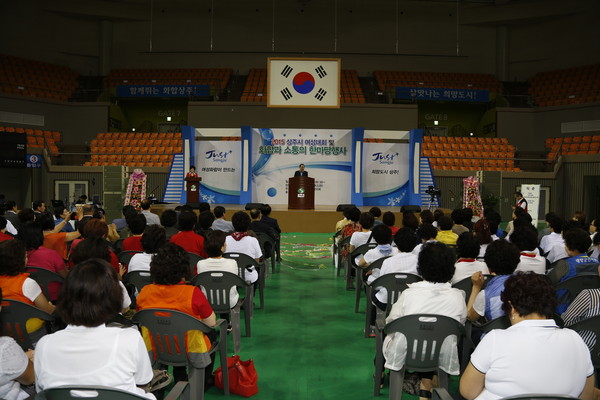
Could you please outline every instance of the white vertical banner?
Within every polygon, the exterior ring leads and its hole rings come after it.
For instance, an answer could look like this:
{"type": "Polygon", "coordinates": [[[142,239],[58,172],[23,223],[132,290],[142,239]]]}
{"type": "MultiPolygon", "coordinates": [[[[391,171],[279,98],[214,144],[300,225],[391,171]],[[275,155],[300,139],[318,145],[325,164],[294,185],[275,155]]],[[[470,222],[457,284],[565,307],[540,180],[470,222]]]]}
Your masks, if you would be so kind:
{"type": "Polygon", "coordinates": [[[294,58],[268,58],[267,107],[300,107],[323,108],[340,108],[340,89],[341,63],[340,59],[294,58]]]}
{"type": "Polygon", "coordinates": [[[532,225],[537,226],[539,214],[540,192],[540,184],[523,184],[521,187],[521,192],[527,203],[528,212],[532,218],[532,225]]]}

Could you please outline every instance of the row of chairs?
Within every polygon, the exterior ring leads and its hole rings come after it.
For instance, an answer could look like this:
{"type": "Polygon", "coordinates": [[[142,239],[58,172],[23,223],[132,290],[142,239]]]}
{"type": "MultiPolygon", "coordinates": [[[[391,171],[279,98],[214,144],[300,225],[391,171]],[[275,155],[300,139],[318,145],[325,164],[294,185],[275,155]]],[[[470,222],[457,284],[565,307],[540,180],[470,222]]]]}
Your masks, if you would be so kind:
{"type": "Polygon", "coordinates": [[[430,72],[387,71],[375,71],[374,75],[380,91],[383,91],[397,86],[418,87],[452,88],[463,89],[474,89],[487,90],[500,93],[503,91],[503,85],[498,81],[494,75],[488,74],[452,73],[430,72]]]}
{"type": "Polygon", "coordinates": [[[490,159],[476,158],[472,159],[468,158],[445,158],[439,157],[437,158],[429,158],[430,164],[432,169],[468,171],[477,170],[500,171],[521,172],[520,168],[514,166],[514,159],[490,159]]]}
{"type": "Polygon", "coordinates": [[[178,138],[174,139],[143,139],[94,139],[90,142],[90,146],[103,147],[182,147],[182,139],[178,138]]]}
{"type": "Polygon", "coordinates": [[[102,132],[98,133],[95,139],[100,140],[110,140],[108,139],[117,140],[129,140],[138,139],[136,140],[145,139],[155,140],[157,139],[164,140],[181,139],[181,132],[102,132]]]}
{"type": "Polygon", "coordinates": [[[114,87],[118,85],[175,85],[206,84],[216,88],[223,89],[228,85],[232,72],[232,68],[190,68],[188,69],[122,69],[112,70],[107,76],[104,81],[105,87],[114,87]]]}
{"type": "Polygon", "coordinates": [[[120,154],[92,154],[90,161],[85,161],[84,166],[101,166],[105,165],[110,166],[115,166],[122,165],[132,167],[169,167],[172,162],[172,154],[126,154],[128,155],[120,154]]]}
{"type": "Polygon", "coordinates": [[[600,64],[594,64],[585,66],[560,70],[542,72],[537,74],[529,80],[529,93],[536,104],[541,107],[587,103],[600,101],[600,64]]]}
{"type": "Polygon", "coordinates": [[[423,137],[423,143],[449,143],[485,145],[508,145],[509,143],[507,138],[489,137],[482,137],[460,136],[431,136],[427,135],[423,137]]]}
{"type": "Polygon", "coordinates": [[[30,148],[42,148],[47,147],[51,155],[58,155],[59,150],[57,144],[55,144],[61,140],[61,132],[57,131],[19,128],[8,126],[0,126],[0,133],[4,132],[11,133],[20,133],[26,135],[27,145],[30,148]]]}
{"type": "Polygon", "coordinates": [[[473,157],[514,158],[515,147],[511,145],[498,145],[496,146],[487,144],[483,145],[473,144],[445,143],[423,143],[423,153],[428,153],[435,152],[443,156],[452,156],[453,152],[455,155],[464,154],[469,154],[473,157]]]}

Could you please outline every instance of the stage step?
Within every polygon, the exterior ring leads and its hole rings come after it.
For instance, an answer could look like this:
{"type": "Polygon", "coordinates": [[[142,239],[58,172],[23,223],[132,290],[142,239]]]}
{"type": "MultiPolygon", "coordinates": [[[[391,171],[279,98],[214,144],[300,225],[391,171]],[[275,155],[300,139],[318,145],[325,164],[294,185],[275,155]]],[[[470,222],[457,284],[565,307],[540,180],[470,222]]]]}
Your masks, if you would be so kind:
{"type": "MultiPolygon", "coordinates": [[[[421,157],[419,163],[419,174],[420,178],[419,187],[419,192],[421,196],[421,200],[422,208],[424,209],[428,207],[430,202],[431,196],[424,192],[431,186],[436,187],[434,179],[428,157],[421,157]]],[[[437,196],[431,204],[431,208],[435,208],[439,207],[439,198],[437,196]]]]}
{"type": "Polygon", "coordinates": [[[171,203],[181,203],[184,190],[184,157],[183,153],[178,153],[173,156],[173,160],[171,164],[169,175],[163,199],[164,202],[171,203]]]}

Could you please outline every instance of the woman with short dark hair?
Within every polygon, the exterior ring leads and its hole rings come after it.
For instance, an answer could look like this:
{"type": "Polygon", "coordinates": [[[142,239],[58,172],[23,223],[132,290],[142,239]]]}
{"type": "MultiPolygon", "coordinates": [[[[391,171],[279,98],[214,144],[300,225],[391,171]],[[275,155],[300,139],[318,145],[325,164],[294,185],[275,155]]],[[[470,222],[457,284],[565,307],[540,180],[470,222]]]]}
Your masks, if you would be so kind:
{"type": "Polygon", "coordinates": [[[144,250],[142,253],[137,253],[133,255],[128,265],[128,272],[139,271],[150,271],[150,265],[152,256],[157,252],[159,248],[163,246],[167,241],[165,229],[159,225],[149,225],[146,229],[142,236],[141,242],[144,250]]]}
{"type": "Polygon", "coordinates": [[[150,359],[143,340],[138,330],[116,327],[108,327],[104,324],[120,311],[123,300],[123,295],[115,271],[106,261],[99,259],[90,259],[79,264],[71,271],[64,284],[57,309],[60,316],[68,325],[66,329],[43,337],[37,344],[34,363],[36,375],[36,384],[38,391],[66,385],[81,385],[104,386],[119,389],[152,399],[156,398],[137,386],[149,383],[153,376],[150,359]]]}
{"type": "Polygon", "coordinates": [[[594,395],[594,367],[591,362],[589,350],[577,333],[568,329],[560,329],[552,318],[557,302],[556,294],[550,282],[543,276],[531,272],[527,273],[519,272],[506,280],[501,297],[503,311],[509,316],[512,326],[505,330],[497,329],[490,332],[484,337],[471,356],[471,361],[460,380],[460,393],[467,399],[494,399],[521,395],[529,393],[561,395],[584,399],[592,399],[594,395]]]}

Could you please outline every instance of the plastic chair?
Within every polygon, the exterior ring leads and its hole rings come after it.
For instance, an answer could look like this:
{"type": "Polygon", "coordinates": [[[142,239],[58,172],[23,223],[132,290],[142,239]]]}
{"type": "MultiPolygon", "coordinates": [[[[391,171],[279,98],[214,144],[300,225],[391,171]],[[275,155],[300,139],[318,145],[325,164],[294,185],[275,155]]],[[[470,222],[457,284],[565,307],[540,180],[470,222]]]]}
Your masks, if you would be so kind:
{"type": "MultiPolygon", "coordinates": [[[[74,400],[84,398],[93,398],[96,400],[123,400],[148,399],[133,393],[108,387],[96,386],[79,385],[77,386],[63,386],[55,388],[47,389],[36,394],[35,400],[74,400]]],[[[163,400],[174,400],[180,397],[188,385],[188,382],[182,381],[176,384],[169,392],[169,394],[163,400]]]]}
{"type": "Polygon", "coordinates": [[[4,333],[11,337],[26,351],[34,348],[34,343],[45,334],[50,333],[48,327],[42,327],[35,332],[35,337],[30,336],[26,329],[26,325],[27,321],[33,318],[37,318],[47,322],[54,321],[54,317],[46,312],[41,310],[36,307],[19,301],[7,299],[2,299],[2,308],[0,311],[0,319],[4,333]]]}
{"type": "Polygon", "coordinates": [[[567,291],[568,301],[566,302],[571,303],[580,292],[585,289],[600,289],[600,276],[596,273],[582,273],[570,278],[565,280],[554,285],[554,289],[557,291],[563,289],[567,291]]]}
{"type": "Polygon", "coordinates": [[[569,328],[577,332],[590,348],[590,343],[595,344],[590,349],[592,363],[594,367],[596,376],[596,387],[598,388],[600,384],[600,315],[599,315],[578,322],[570,327],[569,328]]]}
{"type": "Polygon", "coordinates": [[[337,264],[338,268],[337,275],[339,278],[342,268],[344,271],[344,277],[346,277],[347,271],[347,264],[345,263],[342,255],[344,247],[347,245],[349,246],[349,241],[350,243],[351,236],[347,236],[347,237],[342,239],[338,242],[337,249],[337,257],[338,261],[337,264]]]}
{"type": "MultiPolygon", "coordinates": [[[[462,290],[465,294],[465,300],[467,304],[472,291],[472,284],[471,277],[467,277],[456,283],[451,286],[455,288],[462,290]]],[[[495,276],[487,274],[482,276],[484,276],[484,283],[482,289],[486,286],[488,281],[495,276]]]]}
{"type": "Polygon", "coordinates": [[[244,276],[245,269],[249,266],[254,266],[257,271],[259,276],[257,281],[255,284],[259,291],[259,295],[260,309],[264,308],[264,298],[265,276],[265,268],[262,268],[260,264],[256,260],[249,256],[245,254],[232,252],[230,253],[223,253],[223,257],[232,259],[236,260],[238,265],[239,275],[244,276]]]}
{"type": "MultiPolygon", "coordinates": [[[[393,273],[383,275],[374,280],[371,284],[366,286],[367,290],[366,292],[367,304],[370,304],[373,294],[373,290],[380,288],[384,288],[387,292],[388,296],[386,310],[381,310],[376,306],[377,320],[383,320],[389,313],[393,304],[397,301],[400,296],[401,292],[408,288],[408,284],[421,281],[423,279],[417,275],[406,273],[393,273]]],[[[366,323],[371,323],[373,307],[367,306],[366,311],[366,323]]],[[[367,335],[369,326],[365,325],[365,335],[367,335]]]]}
{"type": "Polygon", "coordinates": [[[136,254],[141,253],[140,251],[132,250],[126,250],[128,251],[123,251],[119,252],[118,256],[119,262],[126,266],[128,265],[132,257],[136,254]]]}
{"type": "Polygon", "coordinates": [[[198,274],[192,279],[191,284],[199,287],[202,289],[216,314],[230,314],[230,318],[232,326],[234,346],[234,352],[239,354],[241,339],[240,312],[242,306],[244,310],[245,328],[246,337],[251,337],[252,295],[252,286],[248,284],[241,278],[237,275],[228,272],[220,271],[209,271],[198,274]],[[246,294],[245,298],[240,297],[237,304],[230,304],[230,289],[235,286],[238,288],[245,288],[246,294]]]}
{"type": "Polygon", "coordinates": [[[26,271],[30,274],[30,278],[34,280],[39,284],[41,288],[43,293],[47,299],[51,301],[55,301],[56,299],[50,297],[48,288],[50,283],[57,283],[61,285],[64,283],[64,278],[56,273],[51,271],[44,268],[33,266],[27,266],[26,271]]]}
{"type": "Polygon", "coordinates": [[[352,267],[355,271],[355,308],[354,312],[357,313],[359,312],[359,308],[360,298],[362,290],[362,281],[361,277],[362,273],[362,268],[357,265],[354,259],[360,255],[364,256],[368,251],[377,247],[377,243],[366,243],[356,248],[351,252],[350,256],[350,263],[352,267]]]}
{"type": "MultiPolygon", "coordinates": [[[[134,285],[138,294],[140,293],[144,286],[148,285],[153,283],[153,279],[149,271],[135,271],[126,273],[123,277],[123,284],[130,284],[134,285]]],[[[132,297],[132,303],[130,307],[135,310],[136,299],[135,297],[132,297]]]]}
{"type": "Polygon", "coordinates": [[[276,248],[276,241],[272,237],[265,233],[261,232],[256,232],[257,238],[259,242],[261,249],[262,249],[265,261],[265,268],[266,266],[266,260],[270,258],[271,266],[271,272],[275,274],[275,268],[276,260],[275,262],[276,254],[275,250],[276,248]]]}
{"type": "Polygon", "coordinates": [[[189,262],[189,265],[190,279],[196,275],[197,268],[197,264],[199,261],[205,259],[199,255],[195,253],[190,252],[186,252],[187,254],[187,258],[189,262]]]}
{"type": "MultiPolygon", "coordinates": [[[[439,357],[442,344],[448,336],[456,336],[459,343],[464,334],[464,327],[456,320],[446,316],[431,314],[415,314],[399,318],[386,325],[383,329],[384,334],[401,333],[406,337],[407,346],[405,363],[401,370],[390,370],[390,382],[389,399],[400,400],[402,395],[402,387],[405,369],[420,372],[437,370],[439,386],[448,390],[448,374],[439,368],[439,357]]],[[[375,395],[379,395],[380,381],[384,365],[382,346],[376,348],[375,375],[375,395]]]]}
{"type": "Polygon", "coordinates": [[[370,320],[372,313],[372,303],[371,299],[372,293],[371,288],[367,281],[368,276],[367,273],[376,269],[380,269],[384,261],[390,257],[383,257],[371,263],[367,268],[362,269],[361,278],[361,284],[363,284],[365,288],[365,327],[365,337],[369,337],[370,325],[370,320]]]}
{"type": "MultiPolygon", "coordinates": [[[[219,319],[214,329],[208,326],[201,321],[187,314],[177,311],[165,309],[146,309],[137,312],[133,317],[133,321],[141,327],[148,329],[148,333],[153,339],[153,352],[156,363],[174,366],[187,366],[189,382],[189,399],[204,399],[204,384],[205,368],[210,363],[204,356],[208,356],[218,351],[220,356],[220,365],[227,366],[227,326],[225,320],[219,319]],[[217,342],[212,344],[211,350],[206,354],[188,354],[186,348],[188,331],[200,331],[206,334],[212,332],[219,328],[219,338],[217,342]],[[194,362],[198,358],[203,358],[194,362]]],[[[229,380],[227,368],[223,368],[224,395],[229,396],[229,380]]]]}

